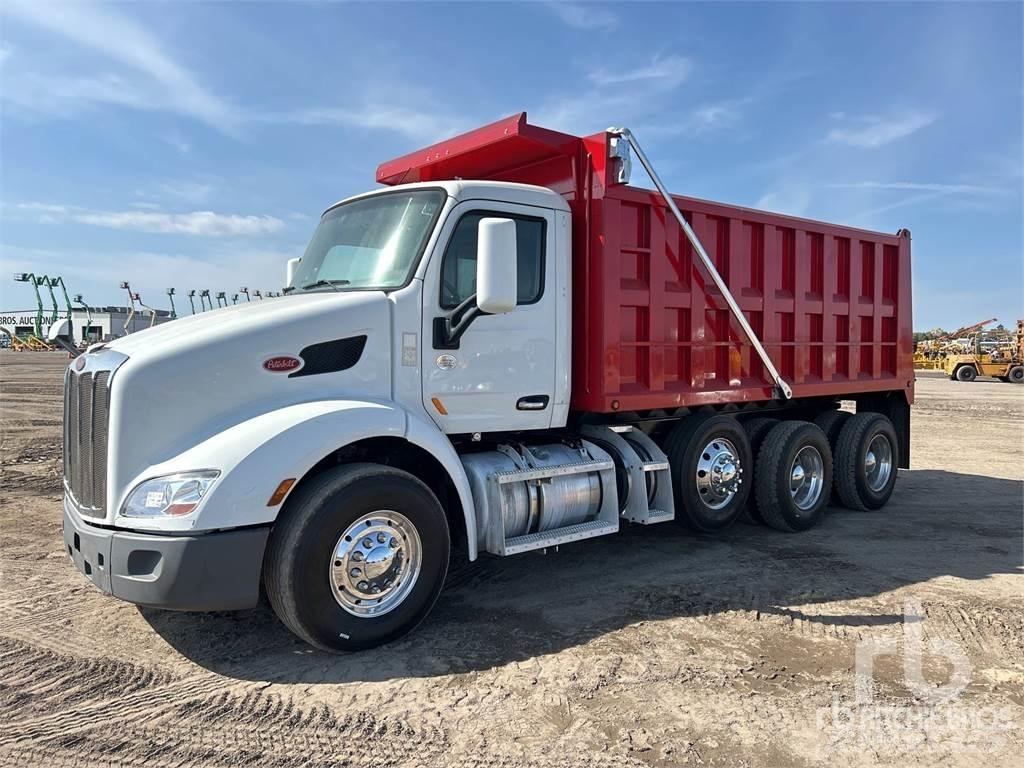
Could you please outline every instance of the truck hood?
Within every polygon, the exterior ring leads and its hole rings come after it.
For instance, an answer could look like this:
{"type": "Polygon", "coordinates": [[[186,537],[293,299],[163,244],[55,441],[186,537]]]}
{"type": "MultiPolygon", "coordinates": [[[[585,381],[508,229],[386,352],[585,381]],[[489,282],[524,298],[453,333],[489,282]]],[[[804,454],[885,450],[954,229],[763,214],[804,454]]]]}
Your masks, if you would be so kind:
{"type": "Polygon", "coordinates": [[[340,292],[311,293],[237,305],[179,319],[113,341],[104,347],[127,357],[111,378],[109,438],[111,488],[122,489],[150,466],[164,462],[222,430],[264,413],[295,403],[334,398],[391,399],[391,303],[383,291],[340,292]],[[344,345],[349,338],[357,341],[343,363],[309,368],[307,373],[284,366],[264,365],[270,358],[301,358],[304,348],[333,341],[344,345]]]}

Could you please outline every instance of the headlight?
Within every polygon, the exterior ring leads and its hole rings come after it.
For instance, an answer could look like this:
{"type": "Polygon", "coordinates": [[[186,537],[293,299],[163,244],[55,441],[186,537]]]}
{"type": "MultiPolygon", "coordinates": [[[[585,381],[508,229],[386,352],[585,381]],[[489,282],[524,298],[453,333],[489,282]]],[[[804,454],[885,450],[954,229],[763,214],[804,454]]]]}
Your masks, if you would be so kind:
{"type": "Polygon", "coordinates": [[[133,517],[180,516],[189,514],[195,509],[221,472],[214,470],[204,470],[157,477],[145,481],[136,486],[129,495],[121,510],[122,516],[133,517]]]}

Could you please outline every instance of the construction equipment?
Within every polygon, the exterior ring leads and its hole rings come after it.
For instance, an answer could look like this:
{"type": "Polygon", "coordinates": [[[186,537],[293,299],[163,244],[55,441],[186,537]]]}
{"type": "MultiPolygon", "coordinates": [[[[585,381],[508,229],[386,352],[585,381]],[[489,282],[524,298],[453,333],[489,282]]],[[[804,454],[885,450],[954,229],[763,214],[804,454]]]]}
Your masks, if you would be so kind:
{"type": "Polygon", "coordinates": [[[137,295],[132,292],[130,285],[128,281],[123,281],[120,285],[121,288],[127,291],[129,302],[129,310],[124,323],[123,328],[125,335],[129,334],[134,327],[134,318],[136,314],[136,305],[137,295]]]}
{"type": "Polygon", "coordinates": [[[91,340],[92,318],[90,307],[85,303],[81,294],[76,294],[72,299],[74,303],[81,306],[86,315],[86,325],[83,334],[83,341],[88,344],[91,340]]]}
{"type": "Polygon", "coordinates": [[[957,343],[957,348],[943,357],[943,369],[952,381],[973,382],[979,376],[992,377],[1004,382],[1024,383],[1024,321],[1018,320],[1016,333],[1012,338],[1006,330],[985,331],[984,326],[996,320],[992,319],[957,331],[953,334],[957,339],[965,331],[969,332],[967,345],[957,343]]]}
{"type": "Polygon", "coordinates": [[[34,322],[34,334],[37,338],[42,336],[42,323],[43,309],[42,298],[38,288],[38,284],[36,276],[32,273],[17,273],[13,276],[15,281],[28,283],[32,285],[35,291],[37,303],[37,310],[34,322]]]}
{"type": "Polygon", "coordinates": [[[169,318],[173,320],[177,318],[176,311],[174,301],[175,289],[172,287],[166,290],[171,306],[169,318]]]}
{"type": "Polygon", "coordinates": [[[151,328],[156,324],[157,317],[157,313],[155,309],[147,305],[141,301],[140,293],[136,293],[134,297],[141,307],[149,312],[150,316],[150,322],[148,327],[151,328]]]}
{"type": "Polygon", "coordinates": [[[202,311],[206,311],[208,309],[213,310],[213,305],[212,301],[210,298],[210,293],[209,289],[202,289],[199,293],[201,304],[202,311]],[[208,302],[209,306],[206,306],[208,302]]]}
{"type": "Polygon", "coordinates": [[[225,291],[215,293],[215,297],[217,300],[217,304],[218,308],[226,307],[228,305],[225,291]]]}
{"type": "Polygon", "coordinates": [[[240,293],[245,295],[247,302],[251,301],[249,290],[247,287],[241,287],[239,290],[240,293]]]}
{"type": "Polygon", "coordinates": [[[191,310],[191,314],[195,315],[194,299],[197,293],[195,289],[189,290],[187,295],[189,299],[191,310]]]}
{"type": "Polygon", "coordinates": [[[38,278],[32,273],[17,273],[13,276],[15,281],[29,283],[34,287],[37,303],[37,309],[34,321],[33,333],[19,337],[12,335],[12,349],[19,350],[50,350],[54,348],[43,339],[42,323],[43,317],[43,304],[39,288],[44,278],[38,278]]]}

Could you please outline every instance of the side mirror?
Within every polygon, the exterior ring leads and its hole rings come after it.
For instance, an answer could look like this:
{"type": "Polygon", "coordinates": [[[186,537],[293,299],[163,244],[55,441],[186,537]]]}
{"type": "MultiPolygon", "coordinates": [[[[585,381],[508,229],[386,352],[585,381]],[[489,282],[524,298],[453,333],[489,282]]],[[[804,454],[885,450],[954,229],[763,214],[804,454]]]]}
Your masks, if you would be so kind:
{"type": "Polygon", "coordinates": [[[481,311],[490,314],[505,314],[514,310],[517,303],[517,242],[516,225],[513,220],[501,218],[484,218],[479,221],[476,278],[477,295],[476,304],[481,311]]]}
{"type": "Polygon", "coordinates": [[[287,261],[286,270],[286,277],[285,286],[289,287],[293,286],[294,276],[301,261],[301,258],[292,258],[287,261]]]}

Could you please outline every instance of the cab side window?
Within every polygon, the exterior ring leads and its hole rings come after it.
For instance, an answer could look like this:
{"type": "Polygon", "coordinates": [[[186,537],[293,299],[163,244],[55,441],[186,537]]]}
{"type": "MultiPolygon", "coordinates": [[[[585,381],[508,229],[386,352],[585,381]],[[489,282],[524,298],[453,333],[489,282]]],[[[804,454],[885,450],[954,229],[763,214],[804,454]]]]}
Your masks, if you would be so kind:
{"type": "Polygon", "coordinates": [[[482,218],[489,217],[509,218],[515,221],[517,233],[517,284],[519,305],[535,303],[541,297],[543,290],[545,223],[543,219],[503,214],[495,211],[478,211],[464,214],[457,224],[446,249],[441,266],[441,308],[453,309],[476,292],[476,263],[479,222],[482,218]]]}

